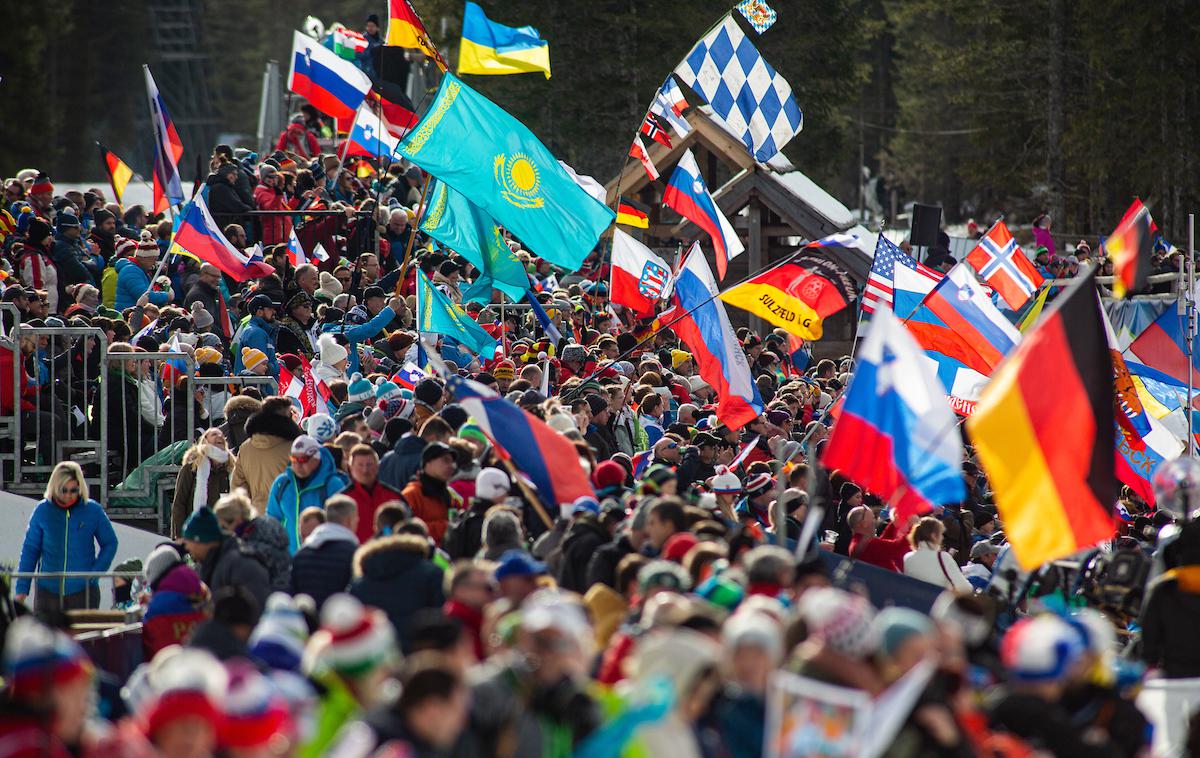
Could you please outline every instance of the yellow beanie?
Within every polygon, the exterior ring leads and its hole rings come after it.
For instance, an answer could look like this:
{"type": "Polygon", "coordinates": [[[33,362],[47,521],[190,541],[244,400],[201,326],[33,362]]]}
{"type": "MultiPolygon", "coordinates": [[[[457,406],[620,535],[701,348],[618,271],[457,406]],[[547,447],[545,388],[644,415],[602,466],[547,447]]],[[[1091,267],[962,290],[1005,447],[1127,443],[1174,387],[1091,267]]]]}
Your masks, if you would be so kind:
{"type": "Polygon", "coordinates": [[[222,357],[221,352],[211,347],[200,347],[195,350],[195,358],[198,365],[213,364],[220,364],[222,357]]]}
{"type": "Polygon", "coordinates": [[[248,370],[252,370],[257,366],[267,361],[267,357],[264,352],[255,348],[246,347],[242,347],[241,352],[243,367],[248,370]]]}
{"type": "Polygon", "coordinates": [[[676,349],[671,352],[672,369],[678,369],[680,365],[687,361],[692,360],[692,355],[688,352],[676,349]]]}

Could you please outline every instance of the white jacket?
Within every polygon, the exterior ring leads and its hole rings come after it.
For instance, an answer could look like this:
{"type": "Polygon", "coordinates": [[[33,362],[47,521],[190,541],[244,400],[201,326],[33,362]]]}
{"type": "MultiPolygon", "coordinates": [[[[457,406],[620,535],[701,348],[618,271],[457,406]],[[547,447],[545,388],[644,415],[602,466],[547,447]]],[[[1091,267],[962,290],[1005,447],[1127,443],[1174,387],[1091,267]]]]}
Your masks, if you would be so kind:
{"type": "Polygon", "coordinates": [[[927,543],[922,543],[914,550],[904,556],[904,574],[954,591],[972,592],[973,589],[954,559],[943,551],[927,543]]]}

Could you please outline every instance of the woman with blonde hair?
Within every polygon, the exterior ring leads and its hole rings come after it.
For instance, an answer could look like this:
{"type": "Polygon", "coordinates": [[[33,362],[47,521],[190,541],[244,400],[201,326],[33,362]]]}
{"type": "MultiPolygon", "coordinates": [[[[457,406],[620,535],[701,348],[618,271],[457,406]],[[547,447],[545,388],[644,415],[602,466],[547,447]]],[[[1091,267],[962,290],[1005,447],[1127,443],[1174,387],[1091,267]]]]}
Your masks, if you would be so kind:
{"type": "Polygon", "coordinates": [[[268,571],[272,590],[286,591],[289,585],[291,570],[291,559],[287,534],[282,524],[274,518],[258,513],[254,507],[248,493],[244,488],[239,487],[217,498],[213,512],[222,529],[240,539],[244,546],[254,553],[268,571]]]}
{"type": "Polygon", "coordinates": [[[229,451],[224,432],[218,428],[210,428],[200,435],[196,443],[185,453],[178,473],[172,507],[171,532],[172,538],[178,538],[182,532],[183,524],[194,511],[204,507],[213,508],[219,497],[230,491],[230,477],[235,461],[233,454],[229,451]]]}
{"type": "Polygon", "coordinates": [[[938,519],[926,516],[915,523],[909,533],[908,538],[912,551],[905,555],[903,561],[905,574],[952,591],[971,593],[973,589],[953,557],[946,554],[942,548],[945,526],[938,519]]]}
{"type": "MultiPolygon", "coordinates": [[[[58,576],[47,576],[37,580],[36,611],[43,615],[67,610],[96,608],[100,605],[99,579],[63,576],[64,572],[103,572],[108,570],[117,551],[118,541],[112,525],[103,507],[89,496],[89,488],[78,463],[67,461],[58,463],[52,471],[42,500],[38,503],[30,517],[26,530],[18,567],[19,572],[60,572],[58,576]]],[[[23,577],[16,583],[16,599],[24,603],[30,591],[31,580],[23,577]]]]}

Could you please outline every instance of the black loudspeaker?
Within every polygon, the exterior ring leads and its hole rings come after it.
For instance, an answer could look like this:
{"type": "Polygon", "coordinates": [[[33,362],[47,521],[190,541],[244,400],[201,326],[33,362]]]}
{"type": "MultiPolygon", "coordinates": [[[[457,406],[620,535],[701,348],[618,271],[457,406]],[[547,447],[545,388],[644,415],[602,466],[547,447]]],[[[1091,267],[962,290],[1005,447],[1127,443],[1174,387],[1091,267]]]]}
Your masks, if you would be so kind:
{"type": "Polygon", "coordinates": [[[406,87],[411,65],[405,55],[405,48],[390,46],[382,46],[377,49],[379,57],[377,70],[382,81],[397,85],[402,89],[406,87]]]}
{"type": "Polygon", "coordinates": [[[940,206],[923,205],[918,203],[913,206],[910,237],[911,244],[915,246],[930,247],[937,245],[941,221],[942,210],[940,206]]]}

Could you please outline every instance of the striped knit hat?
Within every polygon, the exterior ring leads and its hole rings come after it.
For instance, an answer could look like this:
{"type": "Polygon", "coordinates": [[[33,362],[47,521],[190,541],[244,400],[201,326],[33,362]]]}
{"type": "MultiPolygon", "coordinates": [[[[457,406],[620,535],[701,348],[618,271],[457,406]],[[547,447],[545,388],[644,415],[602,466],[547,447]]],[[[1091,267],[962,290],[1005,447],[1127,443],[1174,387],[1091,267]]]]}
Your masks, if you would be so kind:
{"type": "Polygon", "coordinates": [[[249,640],[249,652],[252,657],[272,669],[298,672],[309,635],[308,627],[303,614],[291,597],[281,592],[276,592],[268,597],[265,609],[249,640]]]}
{"type": "Polygon", "coordinates": [[[201,649],[170,646],[160,651],[150,663],[138,667],[121,693],[145,735],[152,737],[166,726],[182,718],[198,717],[220,728],[223,717],[220,705],[226,694],[229,676],[220,661],[210,653],[201,649]]]}
{"type": "Polygon", "coordinates": [[[42,624],[29,615],[17,619],[9,626],[5,643],[3,663],[3,676],[10,695],[16,699],[35,698],[47,694],[56,687],[60,687],[80,676],[90,675],[93,669],[90,660],[82,649],[70,636],[42,624]]]}
{"type": "Polygon", "coordinates": [[[798,610],[808,629],[810,636],[819,639],[835,650],[854,658],[863,658],[875,651],[878,644],[877,632],[873,626],[875,610],[868,600],[862,596],[832,587],[810,589],[801,597],[798,610]]]}
{"type": "Polygon", "coordinates": [[[267,745],[278,735],[287,736],[292,730],[292,726],[288,703],[272,682],[243,660],[229,663],[229,685],[227,694],[223,702],[225,716],[221,738],[222,745],[227,748],[253,748],[267,745]]]}
{"type": "Polygon", "coordinates": [[[339,593],[326,600],[321,613],[321,627],[311,638],[305,652],[304,668],[309,673],[321,670],[328,670],[353,678],[364,676],[399,653],[393,628],[385,615],[377,609],[364,607],[361,602],[349,594],[339,593]]]}

